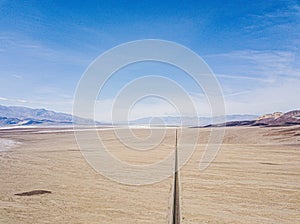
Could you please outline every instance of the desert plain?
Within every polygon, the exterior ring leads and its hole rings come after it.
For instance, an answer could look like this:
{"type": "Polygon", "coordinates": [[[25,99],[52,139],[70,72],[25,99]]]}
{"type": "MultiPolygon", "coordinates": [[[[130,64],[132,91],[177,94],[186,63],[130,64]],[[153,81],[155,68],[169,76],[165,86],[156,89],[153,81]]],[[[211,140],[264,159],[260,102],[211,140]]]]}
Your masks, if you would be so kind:
{"type": "MultiPolygon", "coordinates": [[[[173,175],[161,181],[145,185],[135,186],[118,183],[104,176],[92,168],[81,153],[72,129],[60,128],[25,128],[21,129],[6,129],[0,130],[0,223],[6,224],[29,223],[170,223],[171,219],[172,201],[173,175]]],[[[179,171],[180,181],[180,211],[181,223],[300,223],[300,126],[288,127],[225,127],[225,135],[218,153],[207,169],[199,171],[199,163],[204,152],[210,132],[209,128],[180,128],[179,132],[193,133],[199,130],[199,137],[194,152],[189,160],[179,171]]],[[[174,151],[174,128],[167,129],[160,142],[153,150],[130,150],[130,146],[122,144],[114,133],[114,129],[108,128],[98,130],[98,134],[116,157],[123,161],[136,165],[151,164],[166,157],[174,151]]],[[[127,143],[136,142],[136,138],[141,139],[146,139],[150,132],[155,133],[158,129],[141,129],[136,128],[132,137],[126,129],[123,133],[127,143]]],[[[147,148],[151,142],[143,144],[134,144],[142,149],[147,148]]],[[[185,146],[179,140],[178,150],[184,150],[185,146]]],[[[88,136],[89,130],[81,130],[88,136]]],[[[92,150],[97,146],[90,145],[92,150]]]]}

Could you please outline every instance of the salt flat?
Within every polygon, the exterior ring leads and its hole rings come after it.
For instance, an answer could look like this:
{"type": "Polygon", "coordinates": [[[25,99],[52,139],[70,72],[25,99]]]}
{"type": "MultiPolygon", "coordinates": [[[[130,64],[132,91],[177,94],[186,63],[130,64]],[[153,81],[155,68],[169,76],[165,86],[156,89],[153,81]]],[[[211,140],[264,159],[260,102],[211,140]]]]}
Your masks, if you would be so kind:
{"type": "MultiPolygon", "coordinates": [[[[92,169],[81,154],[72,131],[30,128],[21,130],[17,129],[0,130],[0,139],[9,139],[21,143],[0,153],[0,223],[169,223],[171,206],[173,177],[149,185],[133,186],[117,183],[103,176],[92,169]],[[14,194],[35,190],[44,190],[52,193],[27,196],[18,196],[14,194]]],[[[209,129],[201,129],[196,149],[191,158],[180,171],[180,198],[182,223],[300,223],[300,126],[288,127],[267,128],[253,127],[239,127],[227,128],[223,143],[217,156],[207,169],[203,171],[199,171],[199,163],[209,136],[209,129]]],[[[121,160],[134,165],[144,165],[151,164],[168,156],[174,149],[174,129],[168,129],[159,145],[154,149],[140,152],[120,143],[114,134],[114,130],[98,130],[99,135],[110,149],[112,154],[121,160]]],[[[160,131],[156,129],[136,129],[132,130],[139,139],[146,138],[152,132],[160,131]]],[[[182,129],[186,132],[192,134],[200,129],[182,129]]],[[[135,138],[125,135],[127,142],[136,142],[135,138]]],[[[178,150],[184,150],[185,144],[179,145],[178,150]]],[[[149,145],[136,144],[143,149],[149,145]]]]}

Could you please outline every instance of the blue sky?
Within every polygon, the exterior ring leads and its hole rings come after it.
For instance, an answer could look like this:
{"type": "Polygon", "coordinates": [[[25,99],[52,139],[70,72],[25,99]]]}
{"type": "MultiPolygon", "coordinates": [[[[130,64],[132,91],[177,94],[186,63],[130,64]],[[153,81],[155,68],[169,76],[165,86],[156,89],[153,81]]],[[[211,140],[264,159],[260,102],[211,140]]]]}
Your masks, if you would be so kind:
{"type": "MultiPolygon", "coordinates": [[[[300,1],[294,1],[160,1],[35,1],[25,2],[0,0],[0,105],[19,105],[37,108],[44,108],[71,113],[73,96],[80,78],[87,67],[95,58],[105,51],[124,42],[142,39],[164,39],[184,45],[197,53],[206,61],[218,78],[224,93],[227,113],[261,114],[276,111],[286,111],[299,108],[300,104],[298,97],[300,90],[300,1]]],[[[107,89],[99,99],[98,120],[109,120],[109,110],[114,94],[123,84],[141,75],[142,71],[138,73],[123,70],[123,75],[115,76],[107,89]]],[[[171,68],[165,69],[150,64],[143,67],[143,71],[162,72],[187,88],[199,106],[200,115],[207,115],[209,110],[202,103],[201,89],[199,91],[187,77],[171,68]]],[[[172,111],[165,104],[144,101],[137,109],[133,118],[144,116],[151,107],[155,115],[172,115],[172,111]]]]}

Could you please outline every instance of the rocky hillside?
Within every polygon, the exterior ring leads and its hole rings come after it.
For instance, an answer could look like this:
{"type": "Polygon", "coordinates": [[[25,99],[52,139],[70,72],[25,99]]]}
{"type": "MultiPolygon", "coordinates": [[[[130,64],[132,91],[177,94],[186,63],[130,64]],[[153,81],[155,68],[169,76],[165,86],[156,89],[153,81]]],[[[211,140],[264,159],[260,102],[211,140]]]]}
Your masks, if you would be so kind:
{"type": "Polygon", "coordinates": [[[285,113],[277,112],[276,112],[272,114],[268,114],[260,117],[257,119],[253,125],[260,126],[284,126],[295,125],[300,124],[300,110],[296,110],[285,113]]]}
{"type": "Polygon", "coordinates": [[[59,113],[52,111],[51,111],[44,109],[34,109],[25,107],[11,106],[1,106],[0,104],[0,117],[15,118],[22,120],[26,119],[41,120],[45,119],[50,120],[56,122],[72,122],[72,115],[63,113],[59,113]]]}
{"type": "Polygon", "coordinates": [[[300,110],[295,110],[286,113],[278,112],[276,112],[272,114],[268,114],[261,116],[254,120],[249,120],[231,121],[224,123],[213,125],[207,125],[203,127],[219,127],[246,126],[263,126],[267,127],[284,126],[300,125],[300,110]]]}
{"type": "MultiPolygon", "coordinates": [[[[76,123],[83,124],[94,124],[94,121],[77,117],[74,117],[70,114],[63,113],[59,113],[51,111],[44,109],[34,109],[25,107],[9,106],[0,106],[0,126],[14,126],[37,125],[64,125],[76,123]]],[[[101,123],[96,122],[97,125],[101,123]]]]}

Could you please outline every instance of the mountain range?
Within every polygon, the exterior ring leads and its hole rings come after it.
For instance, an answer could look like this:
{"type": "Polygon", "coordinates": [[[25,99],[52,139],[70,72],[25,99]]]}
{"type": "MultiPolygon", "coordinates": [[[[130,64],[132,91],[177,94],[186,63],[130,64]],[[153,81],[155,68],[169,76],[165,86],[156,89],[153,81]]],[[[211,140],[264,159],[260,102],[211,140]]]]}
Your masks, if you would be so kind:
{"type": "Polygon", "coordinates": [[[60,113],[44,109],[34,109],[26,107],[12,106],[4,106],[0,105],[0,126],[14,126],[37,125],[70,125],[74,123],[87,124],[91,124],[95,123],[91,120],[77,117],[73,117],[72,115],[64,113],[60,113]]]}
{"type": "MultiPolygon", "coordinates": [[[[170,116],[166,116],[164,117],[147,117],[135,120],[129,122],[130,125],[163,125],[178,126],[182,125],[187,126],[194,126],[198,124],[199,126],[203,126],[208,125],[213,123],[213,119],[210,117],[190,117],[170,116]]],[[[231,121],[249,120],[253,120],[257,118],[259,116],[257,115],[251,115],[247,114],[243,115],[235,114],[237,115],[226,115],[224,119],[226,122],[231,121]]],[[[222,117],[215,117],[215,121],[214,123],[219,120],[220,121],[222,117]]]]}
{"type": "Polygon", "coordinates": [[[284,113],[280,112],[276,112],[272,114],[268,114],[261,116],[254,120],[229,121],[227,122],[214,125],[208,125],[204,127],[221,127],[228,126],[226,127],[233,126],[261,126],[268,127],[285,126],[300,125],[300,110],[295,110],[284,113]]]}
{"type": "MultiPolygon", "coordinates": [[[[300,124],[300,110],[296,110],[285,113],[277,112],[261,116],[245,114],[247,115],[225,115],[225,122],[221,123],[213,124],[213,119],[209,117],[182,117],[176,116],[154,117],[147,117],[130,121],[127,123],[130,125],[134,125],[141,126],[150,124],[156,126],[162,125],[175,126],[180,126],[180,125],[196,127],[210,127],[233,126],[279,126],[296,125],[300,124]]],[[[95,122],[92,120],[76,117],[74,117],[70,114],[64,113],[60,113],[44,109],[34,109],[26,107],[12,106],[0,106],[0,126],[11,126],[46,125],[63,125],[82,124],[91,125],[95,124],[100,125],[110,125],[106,123],[95,122]]],[[[214,121],[220,120],[220,117],[215,117],[214,121]]],[[[126,123],[119,123],[117,125],[128,124],[126,123]]]]}

